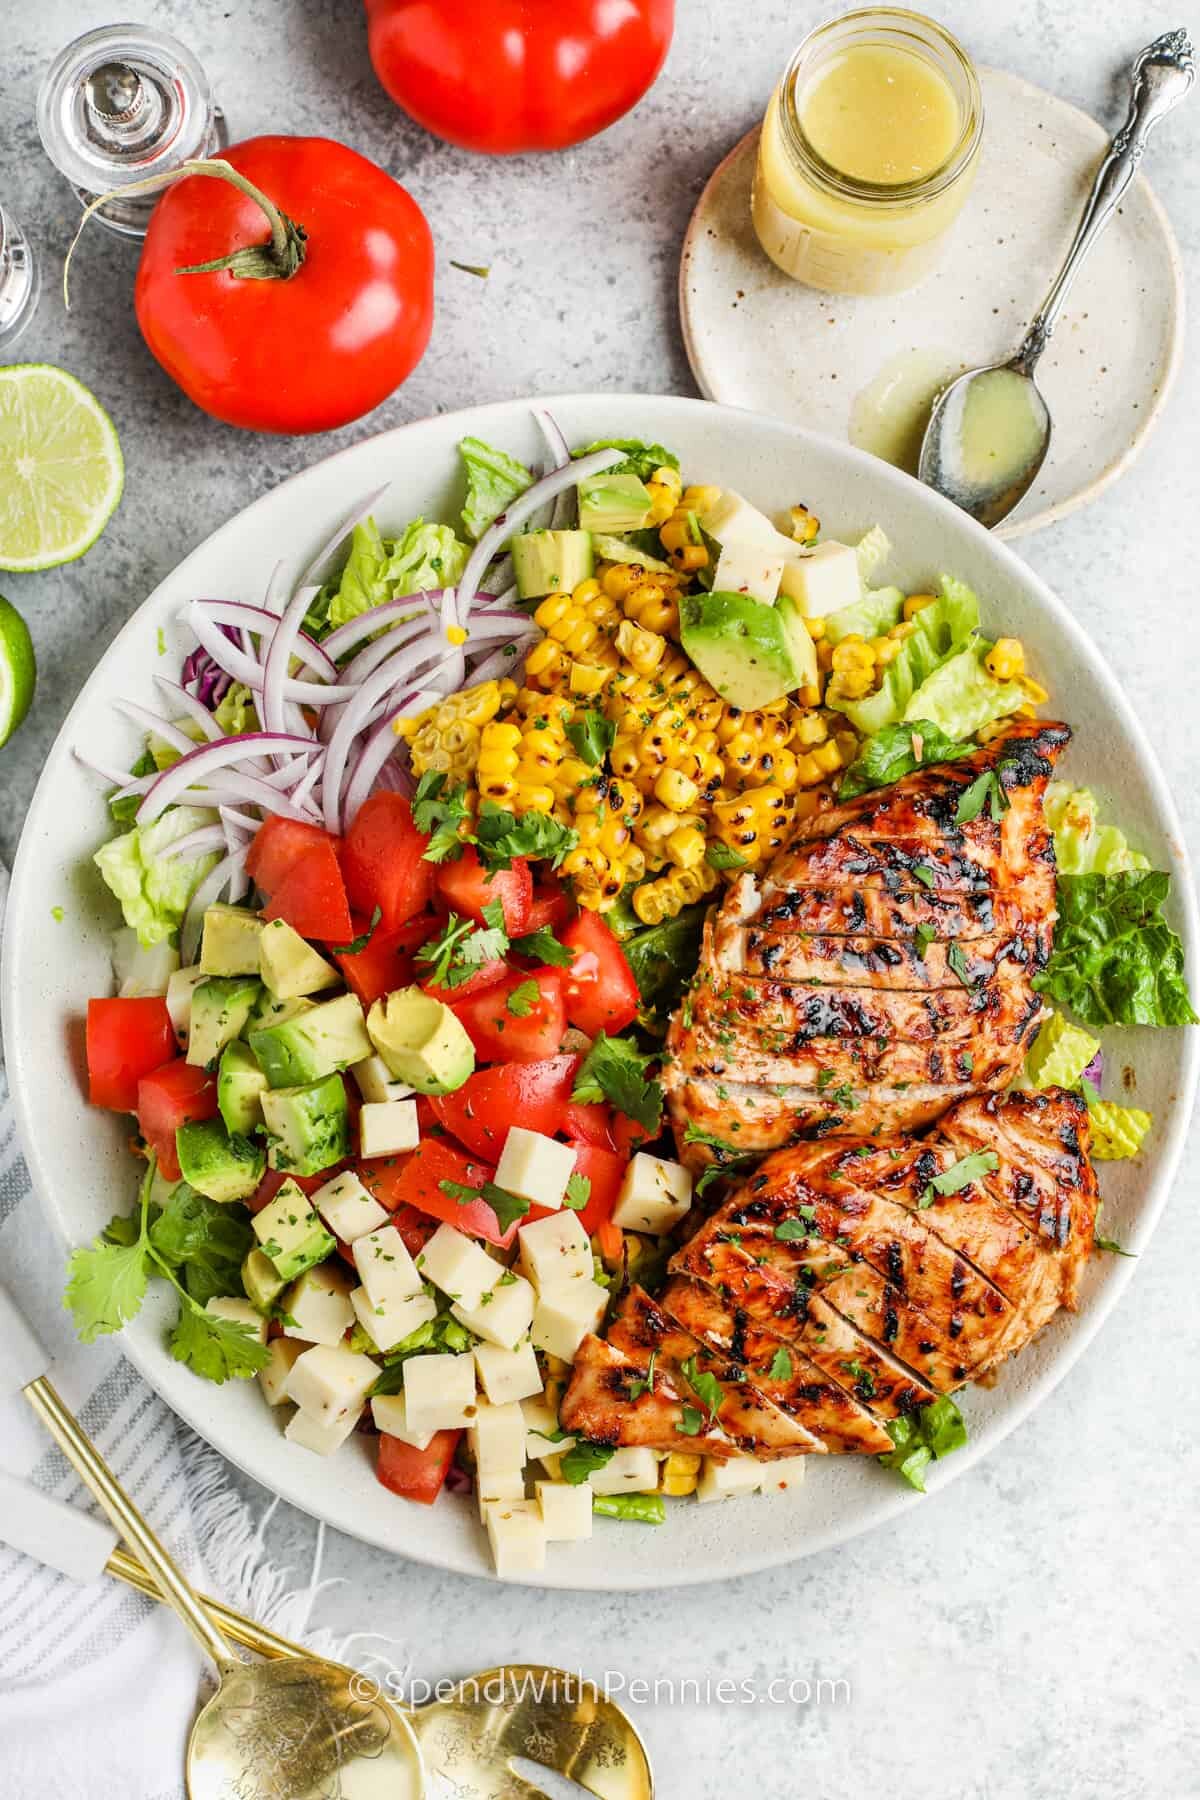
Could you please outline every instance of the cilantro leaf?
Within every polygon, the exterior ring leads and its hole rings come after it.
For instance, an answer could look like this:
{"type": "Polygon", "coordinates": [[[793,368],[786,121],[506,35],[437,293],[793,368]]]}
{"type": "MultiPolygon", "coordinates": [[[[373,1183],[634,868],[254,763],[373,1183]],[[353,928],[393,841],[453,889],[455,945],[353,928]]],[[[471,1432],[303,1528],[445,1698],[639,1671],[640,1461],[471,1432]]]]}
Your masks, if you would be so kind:
{"type": "Polygon", "coordinates": [[[689,1436],[696,1436],[701,1432],[704,1422],[704,1415],[699,1409],[689,1404],[683,1404],[681,1411],[681,1417],[675,1429],[682,1434],[689,1436]]]}
{"type": "Polygon", "coordinates": [[[249,1325],[210,1314],[192,1300],[186,1299],[168,1346],[173,1357],[189,1366],[197,1373],[219,1384],[230,1378],[248,1378],[266,1365],[269,1351],[249,1325]]]}
{"type": "Polygon", "coordinates": [[[539,999],[541,991],[537,982],[532,979],[520,984],[507,995],[505,1003],[506,1010],[515,1017],[523,1018],[528,1016],[539,999]]]}
{"type": "Polygon", "coordinates": [[[141,1235],[132,1244],[125,1246],[101,1241],[75,1250],[68,1261],[68,1281],[62,1303],[72,1313],[78,1337],[85,1343],[93,1342],[98,1335],[120,1331],[138,1312],[146,1294],[149,1270],[145,1239],[141,1235]]]}
{"type": "Polygon", "coordinates": [[[972,979],[965,954],[960,944],[952,943],[947,953],[947,965],[965,987],[970,988],[975,985],[972,979]]]}
{"type": "Polygon", "coordinates": [[[911,872],[916,879],[929,889],[936,888],[936,873],[928,864],[913,864],[911,872]]]}
{"type": "Polygon", "coordinates": [[[619,1036],[611,1037],[601,1031],[596,1038],[576,1078],[572,1099],[582,1103],[608,1101],[627,1116],[637,1121],[652,1136],[657,1135],[662,1121],[663,1095],[659,1082],[646,1078],[646,1069],[657,1060],[654,1054],[642,1054],[631,1039],[619,1036]]]}
{"type": "Polygon", "coordinates": [[[1010,804],[1001,776],[1005,765],[1001,764],[999,770],[992,769],[986,770],[961,793],[954,814],[956,824],[970,823],[977,819],[986,807],[993,821],[998,823],[1010,804]]]}
{"type": "Polygon", "coordinates": [[[415,954],[415,961],[429,966],[429,979],[436,985],[452,989],[465,983],[478,968],[503,956],[508,947],[508,937],[504,928],[502,904],[498,901],[486,905],[483,910],[487,924],[481,927],[452,913],[439,934],[422,945],[415,954]]]}
{"type": "Polygon", "coordinates": [[[768,1373],[770,1379],[777,1381],[784,1381],[789,1379],[793,1372],[793,1364],[791,1355],[785,1346],[780,1346],[775,1352],[768,1373]]]}
{"type": "Polygon", "coordinates": [[[924,962],[929,945],[936,937],[936,929],[932,924],[923,922],[917,924],[914,930],[914,940],[918,957],[924,962]]]}
{"type": "Polygon", "coordinates": [[[592,1185],[590,1179],[575,1170],[568,1179],[563,1204],[568,1210],[579,1212],[585,1208],[590,1197],[592,1185]]]}
{"type": "Polygon", "coordinates": [[[804,1241],[813,1234],[812,1228],[815,1221],[815,1206],[802,1206],[796,1209],[799,1216],[782,1221],[775,1229],[773,1235],[777,1241],[786,1242],[804,1241]]]}
{"type": "Polygon", "coordinates": [[[447,1179],[442,1179],[437,1183],[440,1189],[459,1204],[464,1205],[477,1200],[484,1200],[494,1210],[501,1231],[505,1231],[514,1221],[527,1215],[530,1209],[530,1201],[486,1180],[479,1189],[447,1179]]]}
{"type": "Polygon", "coordinates": [[[614,1447],[590,1442],[585,1439],[578,1439],[574,1445],[562,1455],[560,1470],[563,1481],[573,1485],[579,1485],[586,1481],[587,1477],[592,1471],[604,1467],[612,1458],[615,1453],[614,1447]]]}
{"type": "Polygon", "coordinates": [[[718,871],[742,868],[749,866],[748,859],[734,848],[718,840],[712,840],[706,845],[705,860],[711,868],[718,871]]]}
{"type": "Polygon", "coordinates": [[[471,816],[465,800],[465,787],[461,785],[448,789],[446,772],[429,770],[421,776],[412,803],[412,816],[417,829],[431,837],[422,858],[436,863],[459,857],[467,840],[460,835],[459,826],[471,816]]]}
{"type": "Polygon", "coordinates": [[[680,1371],[684,1378],[705,1407],[711,1419],[715,1423],[725,1397],[721,1384],[711,1373],[700,1368],[696,1356],[692,1355],[680,1364],[680,1371]]]}
{"type": "Polygon", "coordinates": [[[366,949],[382,919],[382,908],[377,904],[373,909],[367,929],[346,944],[329,946],[334,955],[357,955],[366,949]]]}
{"type": "Polygon", "coordinates": [[[589,709],[565,725],[565,735],[575,750],[580,760],[590,767],[600,766],[615,740],[616,724],[597,711],[589,709]]]}
{"type": "Polygon", "coordinates": [[[656,1363],[658,1353],[656,1349],[651,1352],[648,1362],[646,1376],[637,1378],[630,1384],[627,1397],[631,1401],[637,1400],[643,1392],[649,1392],[653,1395],[656,1363]]]}
{"type": "Polygon", "coordinates": [[[838,801],[847,800],[869,790],[890,784],[922,768],[967,756],[977,748],[975,744],[954,739],[928,720],[900,721],[884,727],[866,740],[857,758],[846,771],[838,790],[838,801]]]}
{"type": "Polygon", "coordinates": [[[932,1205],[935,1195],[947,1196],[958,1193],[985,1174],[999,1168],[999,1156],[993,1151],[979,1151],[971,1153],[956,1161],[929,1182],[918,1201],[918,1209],[925,1209],[932,1205]]]}
{"type": "Polygon", "coordinates": [[[547,859],[555,869],[578,841],[577,833],[547,814],[529,811],[519,817],[487,799],[480,806],[472,842],[476,844],[481,861],[488,871],[508,868],[516,857],[547,859]]]}
{"type": "Polygon", "coordinates": [[[925,1491],[923,1473],[930,1461],[943,1458],[965,1445],[968,1440],[966,1425],[956,1404],[949,1396],[943,1395],[912,1412],[887,1422],[886,1429],[896,1448],[878,1457],[881,1465],[895,1469],[906,1482],[921,1492],[925,1491]]]}
{"type": "Polygon", "coordinates": [[[544,926],[511,941],[510,947],[516,953],[538,961],[548,966],[567,967],[574,961],[575,951],[559,941],[550,927],[544,926]]]}

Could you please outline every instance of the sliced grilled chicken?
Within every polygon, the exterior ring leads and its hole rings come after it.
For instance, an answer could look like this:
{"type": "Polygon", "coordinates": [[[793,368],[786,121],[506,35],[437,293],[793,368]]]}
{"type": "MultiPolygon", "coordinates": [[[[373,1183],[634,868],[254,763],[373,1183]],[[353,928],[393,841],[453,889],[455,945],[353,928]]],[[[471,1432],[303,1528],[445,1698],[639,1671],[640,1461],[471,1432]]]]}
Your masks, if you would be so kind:
{"type": "Polygon", "coordinates": [[[733,976],[766,977],[776,982],[805,986],[857,988],[868,984],[880,990],[916,991],[965,989],[971,991],[1008,968],[1035,973],[1044,968],[1052,947],[1050,927],[1030,925],[961,942],[957,939],[920,940],[858,935],[824,936],[774,932],[717,921],[712,933],[710,949],[714,970],[733,976]]]}
{"type": "Polygon", "coordinates": [[[938,938],[955,938],[962,942],[1019,929],[1026,918],[1018,891],[995,890],[981,894],[954,893],[937,894],[921,882],[896,888],[848,886],[826,888],[800,887],[781,894],[775,891],[769,904],[753,875],[739,877],[729,888],[721,916],[731,924],[754,925],[763,931],[823,936],[868,934],[888,938],[911,939],[920,927],[933,927],[938,938]]]}
{"type": "Polygon", "coordinates": [[[723,1074],[690,1080],[672,1087],[672,1104],[681,1159],[694,1167],[758,1157],[816,1134],[854,1136],[894,1131],[898,1117],[911,1130],[936,1122],[949,1105],[978,1091],[987,1070],[993,1086],[1002,1087],[1011,1075],[1010,1058],[997,1055],[976,1072],[973,1065],[960,1082],[910,1083],[895,1087],[855,1088],[836,1081],[821,1088],[742,1084],[723,1074]]]}

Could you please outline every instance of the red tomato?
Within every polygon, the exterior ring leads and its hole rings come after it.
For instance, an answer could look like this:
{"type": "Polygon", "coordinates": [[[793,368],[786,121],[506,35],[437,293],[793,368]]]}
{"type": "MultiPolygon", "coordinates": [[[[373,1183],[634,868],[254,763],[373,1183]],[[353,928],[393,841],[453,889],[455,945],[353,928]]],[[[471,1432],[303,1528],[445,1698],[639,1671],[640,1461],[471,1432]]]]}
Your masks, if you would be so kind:
{"type": "Polygon", "coordinates": [[[435,1223],[427,1214],[423,1214],[411,1206],[403,1205],[392,1214],[392,1222],[410,1254],[415,1257],[436,1229],[435,1223]]]}
{"type": "Polygon", "coordinates": [[[138,1080],[177,1056],[177,1043],[165,1002],[161,997],[125,997],[89,999],[86,1032],[86,1050],[91,1104],[121,1112],[135,1112],[138,1103],[138,1080]]]}
{"type": "Polygon", "coordinates": [[[562,1128],[580,1058],[570,1055],[553,1057],[544,1061],[498,1064],[479,1070],[452,1094],[431,1097],[432,1109],[440,1123],[470,1151],[495,1163],[512,1124],[551,1136],[562,1128]]]}
{"type": "Polygon", "coordinates": [[[590,1193],[586,1204],[577,1216],[589,1236],[597,1234],[611,1219],[629,1160],[624,1154],[590,1144],[572,1143],[576,1155],[575,1170],[590,1182],[590,1193]]]}
{"type": "Polygon", "coordinates": [[[636,104],[654,81],[671,45],[675,0],[524,0],[456,0],[451,7],[432,0],[367,0],[369,50],[378,78],[396,103],[431,132],[466,149],[491,153],[554,149],[574,144],[606,128],[636,104]]]}
{"type": "Polygon", "coordinates": [[[382,169],[352,149],[325,138],[262,136],[224,150],[221,156],[270,203],[272,212],[229,180],[189,174],[163,193],[147,229],[135,283],[135,312],[146,344],[165,370],[200,408],[227,423],[252,430],[292,434],[331,430],[372,410],[408,376],[426,348],[432,324],[434,253],[428,223],[410,195],[382,169]],[[264,279],[241,278],[229,268],[188,274],[187,269],[257,246],[259,266],[279,273],[264,279]]]}
{"type": "Polygon", "coordinates": [[[481,1199],[461,1203],[439,1186],[443,1180],[475,1190],[494,1178],[494,1168],[473,1161],[443,1138],[425,1138],[411,1154],[393,1159],[358,1164],[357,1172],[365,1187],[388,1211],[407,1206],[491,1243],[508,1246],[517,1228],[516,1222],[502,1233],[493,1208],[481,1199]]]}
{"type": "Polygon", "coordinates": [[[424,1450],[418,1450],[401,1440],[386,1433],[380,1433],[376,1477],[389,1490],[407,1499],[426,1505],[432,1504],[440,1491],[462,1435],[459,1429],[436,1431],[424,1450]]]}
{"type": "Polygon", "coordinates": [[[557,1054],[566,1026],[560,970],[545,967],[535,971],[517,971],[482,992],[448,1002],[470,1035],[477,1055],[483,1061],[538,1061],[557,1054]],[[518,1004],[530,1008],[522,1016],[508,1007],[509,997],[519,988],[526,988],[535,983],[538,997],[528,996],[518,1004]]]}
{"type": "Polygon", "coordinates": [[[189,1064],[182,1058],[177,1058],[140,1079],[137,1087],[136,1106],[140,1133],[156,1155],[159,1172],[169,1181],[181,1180],[181,1171],[177,1156],[175,1133],[178,1127],[186,1122],[213,1118],[218,1112],[217,1080],[203,1069],[189,1064]]]}
{"type": "Polygon", "coordinates": [[[504,978],[509,972],[508,964],[499,958],[482,964],[456,986],[447,987],[430,980],[425,980],[420,984],[426,993],[446,1003],[459,999],[463,999],[495,984],[504,978]]]}
{"type": "Polygon", "coordinates": [[[348,942],[354,933],[338,856],[339,840],[314,825],[273,817],[260,828],[247,856],[246,870],[268,900],[262,911],[265,919],[282,918],[302,936],[330,943],[348,942]]]}
{"type": "MultiPolygon", "coordinates": [[[[433,920],[426,916],[390,932],[381,921],[371,933],[363,950],[352,953],[335,953],[333,958],[342,971],[347,984],[366,1007],[386,993],[412,984],[416,978],[412,951],[422,943],[433,928],[433,920]]],[[[368,922],[354,917],[352,921],[352,938],[368,932],[368,922]]]]}
{"type": "Polygon", "coordinates": [[[615,1147],[628,1158],[649,1140],[650,1135],[640,1123],[619,1110],[614,1109],[612,1121],[612,1134],[615,1147]]]}
{"type": "Polygon", "coordinates": [[[553,875],[541,877],[534,885],[533,896],[525,931],[530,932],[546,927],[556,932],[565,924],[571,913],[571,902],[565,890],[553,875]]]}
{"type": "Polygon", "coordinates": [[[502,903],[505,929],[511,938],[526,932],[533,891],[533,883],[528,864],[523,858],[515,858],[510,869],[485,874],[474,847],[468,846],[460,858],[437,865],[436,880],[438,889],[447,906],[459,915],[484,925],[483,907],[498,900],[502,903]]]}
{"type": "Polygon", "coordinates": [[[604,1103],[588,1103],[570,1102],[565,1110],[562,1130],[570,1139],[586,1144],[592,1144],[611,1150],[614,1146],[612,1131],[612,1113],[604,1103]]]}
{"type": "Polygon", "coordinates": [[[593,1038],[603,1030],[612,1036],[634,1022],[640,1002],[638,986],[617,937],[598,914],[583,908],[561,933],[561,941],[575,952],[572,963],[563,973],[566,1010],[569,1022],[593,1038]]]}
{"type": "Polygon", "coordinates": [[[434,891],[434,865],[422,859],[429,839],[416,828],[408,801],[397,793],[383,791],[371,796],[360,808],[341,845],[341,863],[350,904],[369,919],[377,905],[381,909],[383,926],[390,931],[399,928],[427,906],[434,891]]]}

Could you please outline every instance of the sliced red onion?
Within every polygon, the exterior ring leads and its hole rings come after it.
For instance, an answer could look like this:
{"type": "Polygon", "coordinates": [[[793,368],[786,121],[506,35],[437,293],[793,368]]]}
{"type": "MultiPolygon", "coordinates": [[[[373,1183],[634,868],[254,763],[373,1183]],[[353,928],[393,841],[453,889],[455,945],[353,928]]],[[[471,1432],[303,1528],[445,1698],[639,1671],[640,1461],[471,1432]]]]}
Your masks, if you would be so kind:
{"type": "MultiPolygon", "coordinates": [[[[351,650],[366,639],[374,637],[386,623],[405,623],[405,615],[416,615],[423,622],[438,618],[438,607],[445,589],[426,590],[416,595],[399,596],[381,603],[338,627],[323,640],[322,647],[330,657],[339,661],[351,650]]],[[[343,673],[343,678],[351,673],[348,667],[343,673]]]]}
{"type": "Polygon", "coordinates": [[[176,795],[171,803],[211,809],[216,804],[227,801],[260,806],[266,815],[284,817],[307,823],[319,817],[310,804],[303,807],[295,805],[290,797],[269,786],[259,777],[240,772],[226,777],[214,778],[204,786],[186,789],[176,795]]]}
{"type": "Polygon", "coordinates": [[[232,879],[243,869],[246,850],[231,853],[222,859],[197,887],[186,912],[181,930],[181,954],[185,967],[193,962],[199,947],[205,909],[218,899],[232,879]]]}
{"type": "Polygon", "coordinates": [[[351,746],[358,735],[369,723],[374,708],[403,682],[410,680],[430,654],[428,643],[417,643],[399,652],[371,674],[362,685],[357,697],[346,706],[327,748],[325,772],[322,784],[322,805],[326,829],[337,835],[340,830],[340,798],[342,781],[351,746]]]}
{"type": "Polygon", "coordinates": [[[208,740],[214,740],[224,735],[209,709],[195,696],[178,684],[160,675],[156,675],[155,679],[160,688],[198,724],[208,740]]]}
{"type": "Polygon", "coordinates": [[[143,729],[184,754],[192,752],[197,748],[196,741],[181,730],[149,709],[130,701],[116,700],[115,708],[140,725],[143,729]]]}
{"type": "Polygon", "coordinates": [[[116,800],[128,793],[144,793],[155,778],[151,775],[131,779],[127,771],[119,772],[74,748],[72,754],[80,765],[99,776],[107,783],[118,790],[108,797],[116,800]]]}
{"type": "Polygon", "coordinates": [[[229,848],[224,828],[219,824],[201,827],[170,843],[154,859],[159,862],[174,860],[182,857],[195,858],[217,851],[225,852],[229,848]]]}
{"type": "Polygon", "coordinates": [[[346,787],[342,808],[343,821],[346,828],[350,826],[397,747],[397,740],[394,728],[395,720],[404,715],[404,706],[390,713],[381,723],[375,726],[360,753],[352,775],[346,787]]]}
{"type": "Polygon", "coordinates": [[[242,832],[254,835],[261,826],[262,820],[233,808],[223,805],[218,808],[222,823],[235,832],[242,832]]]}
{"type": "MultiPolygon", "coordinates": [[[[275,650],[275,637],[271,641],[264,664],[260,664],[256,658],[248,656],[225,636],[220,627],[212,622],[199,608],[199,603],[192,603],[188,616],[191,627],[212,659],[234,679],[258,694],[264,693],[275,650]]],[[[282,698],[286,701],[317,706],[337,704],[353,696],[343,687],[285,676],[281,682],[282,698]]],[[[299,654],[297,634],[292,647],[299,654]]],[[[338,670],[330,664],[334,677],[338,670]]]]}
{"type": "Polygon", "coordinates": [[[267,732],[284,733],[287,728],[287,716],[284,703],[290,696],[287,687],[291,658],[307,608],[304,591],[295,593],[283,612],[266,653],[262,671],[262,722],[267,732]]]}
{"type": "Polygon", "coordinates": [[[312,812],[314,817],[318,816],[319,808],[312,798],[312,791],[323,777],[324,769],[324,758],[314,759],[309,769],[300,779],[289,794],[292,804],[312,812]]]}
{"type": "MultiPolygon", "coordinates": [[[[279,622],[277,616],[264,608],[247,603],[224,600],[194,600],[180,613],[190,624],[193,609],[197,609],[201,616],[232,629],[259,632],[263,635],[273,634],[279,622]]],[[[294,656],[324,680],[336,681],[338,672],[332,657],[307,633],[301,632],[297,635],[294,656]]]]}
{"type": "MultiPolygon", "coordinates": [[[[442,594],[440,613],[441,636],[445,642],[452,643],[451,630],[457,626],[456,597],[454,588],[445,588],[442,594]]],[[[462,643],[454,645],[454,653],[443,685],[446,692],[457,690],[463,685],[466,669],[466,658],[462,643]]]]}
{"type": "Polygon", "coordinates": [[[364,521],[387,491],[390,483],[382,486],[367,495],[336,528],[307,566],[300,577],[298,585],[302,587],[312,585],[323,586],[325,565],[358,524],[364,521]]]}
{"type": "MultiPolygon", "coordinates": [[[[566,467],[570,462],[570,451],[564,435],[547,409],[536,406],[533,410],[533,417],[547,445],[554,469],[566,467]]],[[[550,521],[550,529],[566,529],[572,521],[571,499],[569,490],[565,490],[556,495],[550,521]]]]}
{"type": "Polygon", "coordinates": [[[270,754],[295,756],[316,754],[319,746],[294,735],[264,731],[244,735],[197,747],[187,740],[188,749],[171,767],[160,773],[148,792],[137,814],[138,825],[150,824],[171,805],[180,791],[224,768],[264,751],[270,754]]]}

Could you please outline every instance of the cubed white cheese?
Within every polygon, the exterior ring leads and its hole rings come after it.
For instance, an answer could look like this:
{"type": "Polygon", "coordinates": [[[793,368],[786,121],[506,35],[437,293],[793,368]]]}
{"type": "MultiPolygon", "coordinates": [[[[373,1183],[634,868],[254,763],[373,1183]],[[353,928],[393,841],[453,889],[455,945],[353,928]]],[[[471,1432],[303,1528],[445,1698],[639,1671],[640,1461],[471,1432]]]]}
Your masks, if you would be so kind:
{"type": "Polygon", "coordinates": [[[377,1102],[364,1102],[359,1117],[360,1153],[365,1159],[395,1155],[414,1149],[420,1140],[416,1101],[413,1097],[377,1102]]]}
{"type": "Polygon", "coordinates": [[[479,1381],[488,1401],[494,1405],[503,1405],[542,1393],[542,1378],[531,1342],[525,1341],[512,1350],[487,1343],[476,1345],[473,1352],[479,1381]]]}
{"type": "Polygon", "coordinates": [[[392,1225],[388,1224],[363,1234],[353,1240],[352,1251],[356,1268],[372,1304],[388,1306],[413,1297],[423,1291],[422,1277],[398,1232],[392,1225]]]}
{"type": "Polygon", "coordinates": [[[448,1224],[442,1224],[424,1246],[416,1263],[424,1278],[430,1280],[453,1300],[470,1309],[478,1307],[483,1294],[493,1289],[502,1269],[476,1242],[448,1224]]]}
{"type": "Polygon", "coordinates": [[[351,1243],[386,1224],[389,1216],[386,1210],[372,1197],[352,1170],[345,1170],[317,1190],[312,1196],[313,1205],[332,1233],[344,1243],[351,1243]]]}
{"type": "Polygon", "coordinates": [[[348,1276],[332,1263],[325,1263],[302,1274],[283,1295],[281,1306],[285,1336],[306,1341],[311,1344],[336,1345],[354,1322],[354,1312],[349,1297],[352,1284],[348,1276]]]}
{"type": "Polygon", "coordinates": [[[378,1104],[387,1103],[409,1097],[414,1091],[411,1086],[393,1078],[381,1056],[375,1054],[353,1065],[351,1070],[364,1101],[378,1104]]]}
{"type": "Polygon", "coordinates": [[[809,550],[796,551],[784,564],[779,591],[793,598],[803,617],[822,617],[858,602],[863,592],[856,549],[829,539],[809,550]]]}
{"type": "Polygon", "coordinates": [[[541,1133],[514,1125],[508,1131],[496,1170],[495,1184],[544,1208],[557,1208],[562,1205],[568,1181],[574,1169],[576,1154],[571,1147],[541,1133]]]}
{"type": "Polygon", "coordinates": [[[404,1299],[373,1305],[365,1288],[361,1286],[352,1290],[350,1298],[357,1320],[378,1350],[385,1353],[393,1349],[421,1326],[436,1317],[437,1305],[433,1297],[423,1293],[404,1299]]]}
{"type": "Polygon", "coordinates": [[[522,1277],[492,1262],[496,1284],[482,1295],[478,1306],[467,1307],[456,1301],[451,1308],[452,1315],[476,1336],[502,1350],[511,1351],[529,1332],[534,1312],[535,1296],[532,1286],[522,1277]]]}
{"type": "Polygon", "coordinates": [[[526,1427],[526,1460],[537,1459],[545,1463],[547,1458],[557,1459],[577,1441],[573,1435],[561,1435],[556,1408],[542,1395],[522,1400],[521,1405],[526,1427]]]}
{"type": "Polygon", "coordinates": [[[524,1461],[526,1430],[519,1403],[496,1406],[480,1400],[468,1429],[468,1440],[480,1472],[485,1476],[521,1467],[524,1461]]]}
{"type": "Polygon", "coordinates": [[[614,1223],[622,1228],[655,1235],[665,1234],[690,1210],[692,1196],[692,1176],[679,1163],[638,1151],[632,1158],[626,1170],[612,1216],[614,1223]]]}
{"type": "Polygon", "coordinates": [[[520,1267],[539,1292],[553,1288],[581,1277],[591,1277],[593,1270],[593,1256],[589,1239],[574,1211],[561,1211],[521,1227],[518,1233],[520,1267]]]}
{"type": "Polygon", "coordinates": [[[787,556],[787,544],[782,540],[772,542],[765,539],[728,539],[723,540],[712,583],[712,592],[741,594],[771,605],[778,595],[787,556]]]}
{"type": "Polygon", "coordinates": [[[532,1341],[536,1349],[572,1362],[584,1337],[598,1328],[608,1305],[609,1292],[590,1279],[577,1278],[572,1282],[558,1284],[540,1293],[534,1311],[531,1332],[532,1341]]]}
{"type": "Polygon", "coordinates": [[[403,1393],[385,1395],[375,1395],[370,1402],[373,1420],[377,1430],[394,1437],[420,1451],[426,1449],[434,1434],[432,1428],[414,1433],[408,1423],[406,1401],[403,1393]]]}
{"type": "Polygon", "coordinates": [[[330,1346],[314,1345],[295,1360],[288,1379],[288,1396],[304,1411],[326,1425],[348,1410],[360,1411],[369,1390],[379,1376],[379,1365],[371,1359],[340,1344],[330,1346]]]}
{"type": "Polygon", "coordinates": [[[308,1346],[301,1342],[284,1337],[277,1337],[268,1344],[268,1361],[258,1373],[258,1379],[262,1393],[269,1406],[276,1406],[288,1401],[287,1382],[293,1365],[308,1346]]]}
{"type": "Polygon", "coordinates": [[[409,1429],[414,1433],[460,1428],[474,1422],[477,1412],[474,1360],[469,1351],[463,1354],[437,1353],[410,1357],[403,1365],[405,1409],[409,1429]]]}
{"type": "Polygon", "coordinates": [[[654,1451],[644,1446],[617,1448],[606,1464],[589,1472],[588,1483],[594,1493],[604,1495],[627,1493],[647,1493],[656,1491],[658,1483],[658,1459],[654,1451]]]}
{"type": "Polygon", "coordinates": [[[794,1492],[803,1485],[808,1458],[804,1456],[793,1456],[765,1463],[762,1467],[760,1490],[764,1495],[771,1495],[794,1492]]]}
{"type": "Polygon", "coordinates": [[[698,1502],[710,1502],[757,1491],[762,1484],[764,1465],[752,1457],[736,1456],[722,1462],[710,1457],[705,1457],[696,1492],[698,1502]]]}
{"type": "Polygon", "coordinates": [[[266,1343],[267,1319],[247,1300],[234,1297],[214,1297],[208,1300],[205,1310],[209,1313],[230,1322],[249,1327],[257,1341],[266,1343]]]}
{"type": "Polygon", "coordinates": [[[477,1472],[476,1479],[476,1495],[480,1521],[485,1522],[487,1507],[494,1503],[525,1499],[525,1476],[522,1469],[490,1473],[485,1476],[477,1472]]]}
{"type": "Polygon", "coordinates": [[[513,1500],[491,1503],[485,1509],[485,1523],[497,1576],[506,1579],[542,1570],[545,1566],[547,1537],[540,1511],[535,1501],[513,1500]]]}
{"type": "Polygon", "coordinates": [[[341,1447],[354,1431],[358,1421],[358,1412],[350,1411],[325,1424],[298,1408],[285,1428],[284,1435],[288,1440],[322,1456],[328,1456],[341,1447]]]}
{"type": "Polygon", "coordinates": [[[558,1482],[539,1480],[535,1482],[535,1493],[548,1541],[574,1541],[591,1537],[593,1526],[592,1497],[594,1491],[586,1482],[574,1485],[558,1482]]]}
{"type": "Polygon", "coordinates": [[[180,953],[165,940],[151,946],[142,946],[135,930],[124,926],[113,934],[112,965],[120,997],[166,996],[171,977],[180,969],[180,953]]]}
{"type": "Polygon", "coordinates": [[[770,519],[733,490],[723,488],[716,502],[699,517],[699,523],[703,531],[723,545],[727,542],[763,540],[770,542],[780,535],[770,519]]]}
{"type": "Polygon", "coordinates": [[[196,966],[177,970],[170,975],[166,988],[165,1001],[176,1039],[182,1049],[186,1047],[190,1033],[192,999],[195,987],[209,978],[201,967],[196,966]]]}

